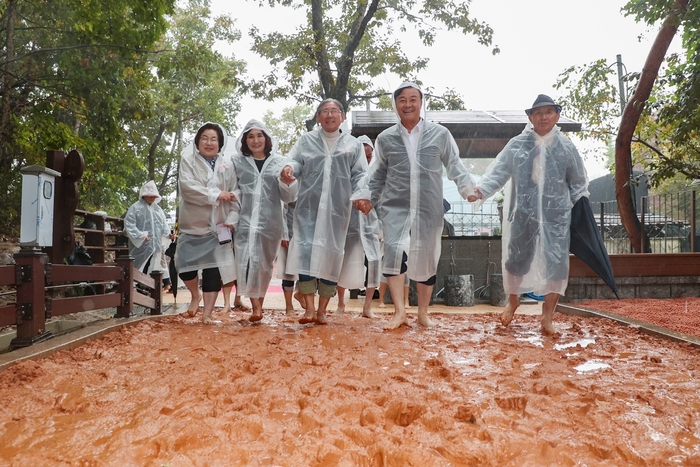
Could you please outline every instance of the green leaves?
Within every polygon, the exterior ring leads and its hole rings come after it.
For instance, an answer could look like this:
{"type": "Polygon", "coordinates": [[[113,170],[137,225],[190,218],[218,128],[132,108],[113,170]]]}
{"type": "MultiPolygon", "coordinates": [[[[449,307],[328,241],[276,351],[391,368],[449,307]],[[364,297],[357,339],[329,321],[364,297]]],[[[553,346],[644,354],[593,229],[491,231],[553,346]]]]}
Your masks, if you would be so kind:
{"type": "MultiPolygon", "coordinates": [[[[404,79],[414,76],[428,65],[428,58],[412,57],[406,53],[396,35],[397,31],[413,30],[425,45],[431,45],[441,29],[456,29],[466,34],[474,35],[479,43],[488,46],[492,43],[493,31],[488,25],[470,16],[468,1],[441,0],[284,0],[267,0],[270,6],[308,10],[308,21],[291,34],[275,32],[264,34],[255,26],[248,31],[253,41],[253,51],[269,61],[273,68],[272,73],[249,80],[248,89],[255,97],[266,99],[291,98],[308,103],[332,96],[350,107],[370,100],[377,105],[379,97],[389,92],[371,79],[386,74],[392,74],[404,79]]],[[[499,53],[496,46],[492,52],[499,53]]]]}

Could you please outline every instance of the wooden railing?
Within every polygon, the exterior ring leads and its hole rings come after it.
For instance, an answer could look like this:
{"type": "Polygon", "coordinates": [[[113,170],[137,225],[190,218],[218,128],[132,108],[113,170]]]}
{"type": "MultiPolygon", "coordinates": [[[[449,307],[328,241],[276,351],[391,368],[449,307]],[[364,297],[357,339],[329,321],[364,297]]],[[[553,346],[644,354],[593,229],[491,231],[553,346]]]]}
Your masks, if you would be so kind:
{"type": "Polygon", "coordinates": [[[46,331],[46,321],[53,317],[72,313],[102,309],[116,308],[115,317],[129,317],[133,315],[134,305],[139,305],[149,309],[152,315],[161,314],[162,291],[162,272],[156,271],[149,276],[135,269],[133,257],[118,257],[115,263],[95,264],[88,266],[80,266],[49,263],[47,254],[35,249],[24,249],[13,256],[17,264],[8,266],[0,266],[0,286],[14,286],[16,290],[16,303],[0,307],[0,326],[17,325],[17,335],[10,345],[12,349],[29,346],[52,337],[51,331],[46,331]],[[88,283],[106,285],[106,293],[73,297],[53,297],[57,289],[72,288],[81,283],[88,283]]]}

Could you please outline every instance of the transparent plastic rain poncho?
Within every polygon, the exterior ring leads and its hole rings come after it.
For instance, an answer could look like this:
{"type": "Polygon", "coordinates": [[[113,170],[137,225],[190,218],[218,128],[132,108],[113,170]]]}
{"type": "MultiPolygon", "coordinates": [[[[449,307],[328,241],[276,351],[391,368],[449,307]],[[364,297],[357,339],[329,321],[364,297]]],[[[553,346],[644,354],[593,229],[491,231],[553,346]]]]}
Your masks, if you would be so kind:
{"type": "MultiPolygon", "coordinates": [[[[289,281],[298,281],[298,275],[296,274],[287,273],[287,267],[288,247],[284,247],[280,244],[277,252],[276,271],[276,278],[289,281]]],[[[284,219],[283,240],[290,241],[293,231],[293,222],[295,207],[296,203],[292,202],[284,205],[284,219]]]]}
{"type": "Polygon", "coordinates": [[[222,191],[236,192],[237,188],[237,180],[232,160],[226,148],[230,147],[226,131],[222,126],[224,141],[213,170],[200,154],[192,141],[181,153],[179,176],[179,215],[178,224],[180,233],[175,256],[176,268],[179,273],[218,267],[224,284],[229,283],[236,279],[236,271],[233,254],[233,249],[230,243],[220,245],[216,232],[216,225],[224,223],[234,225],[238,223],[239,202],[222,202],[217,199],[222,191]]]}
{"type": "Polygon", "coordinates": [[[319,128],[301,136],[289,153],[289,165],[294,169],[294,177],[298,179],[299,189],[295,210],[293,233],[287,257],[287,273],[302,274],[337,282],[342,266],[345,242],[351,211],[355,209],[350,201],[351,196],[356,199],[368,199],[368,193],[360,191],[362,187],[362,180],[368,168],[362,144],[347,133],[341,133],[330,153],[322,133],[323,129],[319,128]]]}
{"type": "Polygon", "coordinates": [[[236,142],[237,154],[233,157],[240,193],[240,206],[239,221],[235,231],[234,248],[237,267],[237,294],[254,298],[264,297],[273,274],[273,263],[284,233],[283,203],[288,203],[295,200],[299,183],[295,182],[288,186],[280,180],[279,175],[288,162],[287,158],[277,154],[276,142],[263,123],[252,119],[245,126],[236,142]],[[258,129],[271,138],[273,145],[271,153],[265,160],[262,170],[259,172],[253,157],[244,155],[240,152],[244,135],[254,129],[258,129]]]}
{"type": "MultiPolygon", "coordinates": [[[[345,252],[341,274],[338,281],[338,285],[347,289],[358,289],[364,287],[365,269],[364,261],[367,257],[367,281],[366,288],[379,287],[381,276],[381,249],[379,237],[379,222],[377,214],[374,208],[366,215],[353,208],[345,244],[345,252]]],[[[363,183],[368,184],[369,177],[365,175],[363,183]]]]}
{"type": "MultiPolygon", "coordinates": [[[[380,199],[384,245],[383,274],[399,275],[403,252],[408,254],[408,278],[417,281],[426,281],[436,274],[441,248],[441,235],[443,227],[443,166],[447,171],[447,177],[457,184],[460,193],[464,199],[474,191],[474,184],[471,176],[459,157],[459,150],[453,137],[445,127],[423,119],[421,123],[422,128],[413,128],[421,132],[414,152],[408,150],[401,133],[406,131],[400,122],[382,132],[375,141],[374,156],[377,162],[372,165],[369,185],[372,205],[376,206],[380,199]]],[[[404,83],[400,88],[411,87],[420,88],[412,83],[404,83]]]]}
{"type": "Polygon", "coordinates": [[[506,184],[503,211],[502,257],[505,293],[518,294],[532,292],[538,295],[553,293],[564,295],[568,282],[571,209],[577,200],[589,194],[587,190],[588,182],[583,162],[573,143],[556,126],[544,137],[537,134],[529,123],[521,134],[511,139],[487,169],[477,186],[485,199],[493,195],[506,184]]]}
{"type": "Polygon", "coordinates": [[[133,265],[141,272],[148,261],[152,257],[147,273],[157,270],[168,269],[161,267],[161,260],[166,247],[164,240],[169,235],[169,229],[164,212],[158,204],[161,200],[155,182],[151,180],[142,186],[139,195],[139,200],[130,206],[126,214],[124,221],[125,232],[129,239],[129,253],[135,260],[133,265]],[[155,201],[149,205],[142,196],[156,196],[155,201]],[[148,237],[149,241],[144,240],[148,237]]]}

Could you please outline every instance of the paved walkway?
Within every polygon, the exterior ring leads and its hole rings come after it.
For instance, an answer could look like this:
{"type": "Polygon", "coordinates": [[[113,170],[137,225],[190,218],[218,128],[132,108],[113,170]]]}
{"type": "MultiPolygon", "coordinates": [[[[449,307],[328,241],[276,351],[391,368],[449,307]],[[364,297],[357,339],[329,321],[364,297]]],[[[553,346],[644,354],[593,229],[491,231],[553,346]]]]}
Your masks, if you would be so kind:
{"type": "MultiPolygon", "coordinates": [[[[441,304],[434,304],[430,306],[430,313],[461,314],[501,313],[502,307],[494,307],[487,303],[476,303],[473,307],[452,307],[441,304]]],[[[185,289],[179,289],[175,298],[172,293],[164,293],[163,304],[174,304],[175,312],[180,313],[185,311],[190,301],[190,292],[185,289]]],[[[265,298],[264,309],[285,310],[284,296],[279,286],[271,285],[265,298]]],[[[531,315],[541,314],[541,302],[528,303],[523,302],[516,313],[531,315]]],[[[361,313],[365,296],[357,299],[350,299],[349,291],[346,291],[346,311],[361,313]]],[[[393,313],[393,304],[387,304],[385,308],[378,308],[378,300],[373,300],[372,311],[376,314],[384,313],[389,314],[393,313]]],[[[328,311],[333,311],[337,308],[338,300],[337,295],[329,303],[328,311]]],[[[216,307],[222,307],[224,302],[223,296],[221,292],[217,298],[216,307]]],[[[408,313],[416,313],[417,307],[408,308],[408,313]]],[[[242,298],[243,304],[250,306],[248,298],[242,298]]],[[[301,306],[294,300],[295,308],[301,312],[301,306]]]]}

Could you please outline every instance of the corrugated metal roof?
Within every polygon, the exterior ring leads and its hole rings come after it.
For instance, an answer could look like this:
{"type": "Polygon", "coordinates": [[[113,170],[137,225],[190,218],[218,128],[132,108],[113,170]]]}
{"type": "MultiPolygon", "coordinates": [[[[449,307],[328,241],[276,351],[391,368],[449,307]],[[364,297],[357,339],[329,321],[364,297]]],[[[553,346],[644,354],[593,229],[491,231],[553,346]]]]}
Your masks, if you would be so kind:
{"type": "MultiPolygon", "coordinates": [[[[528,120],[523,110],[479,111],[465,110],[463,111],[429,111],[425,114],[427,120],[442,124],[449,130],[457,142],[460,150],[460,158],[494,158],[511,138],[521,133],[528,120]]],[[[367,135],[373,140],[385,129],[395,124],[397,120],[395,112],[387,111],[360,111],[352,110],[352,132],[353,136],[367,135]]],[[[565,117],[561,116],[558,124],[564,132],[575,132],[581,130],[581,124],[565,117]]]]}

